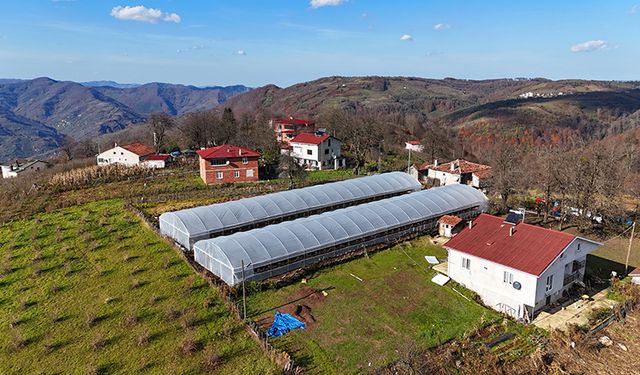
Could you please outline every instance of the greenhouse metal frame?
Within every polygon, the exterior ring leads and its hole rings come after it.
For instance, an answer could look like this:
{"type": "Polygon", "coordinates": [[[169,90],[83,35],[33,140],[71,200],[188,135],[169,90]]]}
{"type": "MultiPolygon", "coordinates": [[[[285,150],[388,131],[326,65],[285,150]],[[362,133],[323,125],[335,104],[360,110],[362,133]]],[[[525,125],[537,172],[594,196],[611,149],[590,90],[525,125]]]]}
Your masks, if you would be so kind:
{"type": "Polygon", "coordinates": [[[415,178],[405,172],[391,172],[382,174],[329,183],[215,204],[165,213],[160,216],[159,225],[161,233],[171,238],[186,249],[191,250],[196,241],[248,230],[324,212],[421,190],[422,186],[415,178]]]}
{"type": "Polygon", "coordinates": [[[450,185],[372,202],[248,231],[197,242],[194,246],[194,257],[197,262],[232,287],[242,281],[244,264],[244,280],[262,280],[349,253],[380,245],[386,246],[434,230],[440,217],[447,214],[455,214],[465,219],[473,218],[486,209],[488,202],[484,193],[465,185],[450,185]]]}

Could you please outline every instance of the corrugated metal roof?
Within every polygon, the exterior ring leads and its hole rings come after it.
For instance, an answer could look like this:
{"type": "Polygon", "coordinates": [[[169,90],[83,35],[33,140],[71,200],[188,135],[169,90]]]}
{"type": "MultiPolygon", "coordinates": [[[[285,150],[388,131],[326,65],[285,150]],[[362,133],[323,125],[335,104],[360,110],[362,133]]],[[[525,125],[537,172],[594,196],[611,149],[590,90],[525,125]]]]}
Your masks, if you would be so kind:
{"type": "Polygon", "coordinates": [[[444,247],[462,252],[538,276],[549,266],[576,237],[570,234],[536,226],[524,223],[520,223],[515,226],[504,223],[504,218],[483,214],[474,220],[472,228],[466,227],[456,236],[446,243],[444,247]],[[514,228],[513,236],[510,236],[510,228],[514,228]]]}

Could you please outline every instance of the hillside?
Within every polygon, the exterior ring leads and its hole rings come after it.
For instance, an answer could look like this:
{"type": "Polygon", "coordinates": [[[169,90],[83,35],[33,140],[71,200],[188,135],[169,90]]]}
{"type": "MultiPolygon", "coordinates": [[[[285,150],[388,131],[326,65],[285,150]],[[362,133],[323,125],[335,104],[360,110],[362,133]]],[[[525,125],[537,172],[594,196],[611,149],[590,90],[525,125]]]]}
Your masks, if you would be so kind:
{"type": "Polygon", "coordinates": [[[224,102],[234,95],[250,90],[243,86],[200,88],[190,86],[154,83],[135,87],[121,88],[105,86],[88,87],[75,82],[57,81],[47,78],[40,78],[32,80],[0,80],[0,161],[43,154],[58,148],[66,135],[78,141],[123,130],[129,126],[143,122],[150,113],[160,111],[175,115],[212,108],[224,102]]]}

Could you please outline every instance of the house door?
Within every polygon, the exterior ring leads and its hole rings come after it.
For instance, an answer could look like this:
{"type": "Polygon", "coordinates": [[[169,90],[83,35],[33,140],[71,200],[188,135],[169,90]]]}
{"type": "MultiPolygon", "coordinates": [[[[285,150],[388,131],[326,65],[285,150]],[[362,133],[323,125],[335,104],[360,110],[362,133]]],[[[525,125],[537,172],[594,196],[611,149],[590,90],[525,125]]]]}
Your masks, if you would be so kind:
{"type": "Polygon", "coordinates": [[[549,305],[551,301],[551,297],[550,295],[546,297],[545,305],[549,305]]]}

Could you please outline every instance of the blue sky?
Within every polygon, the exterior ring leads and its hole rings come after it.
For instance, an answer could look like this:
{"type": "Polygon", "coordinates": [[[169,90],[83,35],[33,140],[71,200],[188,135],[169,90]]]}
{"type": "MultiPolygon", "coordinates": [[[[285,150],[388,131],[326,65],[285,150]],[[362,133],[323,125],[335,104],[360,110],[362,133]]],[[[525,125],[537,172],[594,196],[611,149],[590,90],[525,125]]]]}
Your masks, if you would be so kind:
{"type": "Polygon", "coordinates": [[[257,86],[272,83],[283,86],[331,75],[385,75],[439,78],[446,77],[477,79],[507,77],[530,77],[640,80],[640,1],[569,0],[561,1],[483,1],[435,0],[410,1],[356,0],[279,0],[265,1],[179,0],[3,0],[0,27],[0,77],[25,78],[48,76],[55,79],[81,81],[105,79],[139,83],[155,81],[201,85],[243,84],[257,86]]]}

